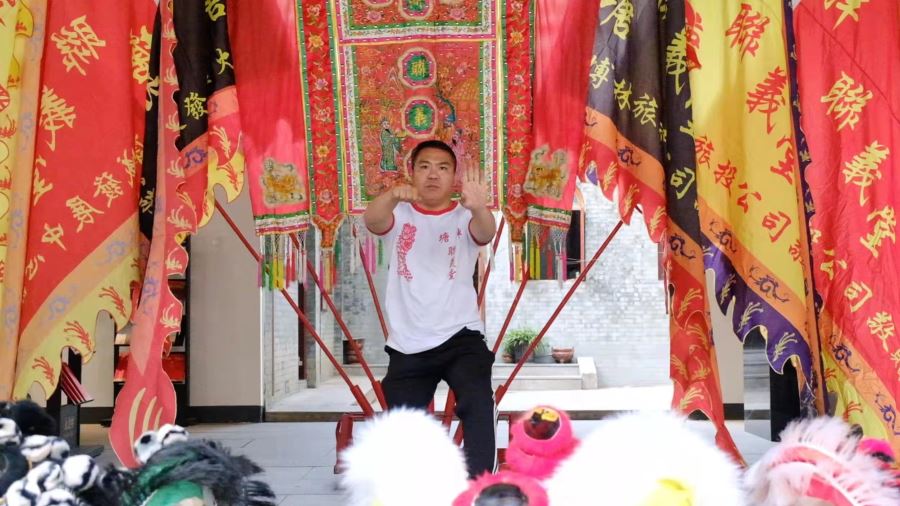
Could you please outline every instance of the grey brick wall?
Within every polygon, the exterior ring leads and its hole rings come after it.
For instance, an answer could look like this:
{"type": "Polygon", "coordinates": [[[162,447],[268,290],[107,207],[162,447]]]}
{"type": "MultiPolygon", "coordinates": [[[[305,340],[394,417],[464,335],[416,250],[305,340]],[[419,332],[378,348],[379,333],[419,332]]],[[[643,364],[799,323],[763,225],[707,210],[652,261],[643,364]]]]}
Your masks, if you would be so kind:
{"type": "MultiPolygon", "coordinates": [[[[265,394],[267,403],[275,402],[305,387],[305,382],[300,380],[298,371],[299,321],[294,311],[280,293],[263,291],[264,340],[265,394]]],[[[287,290],[297,297],[297,288],[294,284],[287,290]]]]}
{"type": "MultiPolygon", "coordinates": [[[[632,225],[622,228],[557,318],[545,337],[552,346],[575,346],[577,356],[592,356],[597,365],[600,387],[656,385],[668,383],[668,318],[666,314],[663,282],[659,280],[658,246],[649,241],[641,216],[635,213],[632,225]]],[[[525,291],[509,328],[530,327],[539,330],[545,324],[573,281],[566,281],[561,289],[557,281],[530,281],[525,291]]],[[[489,280],[486,301],[486,320],[489,339],[493,339],[499,332],[519,285],[508,278],[508,241],[502,239],[495,260],[496,273],[489,280]]],[[[579,185],[585,200],[585,264],[619,220],[615,206],[602,195],[597,187],[590,185],[579,185]]]]}
{"type": "MultiPolygon", "coordinates": [[[[305,291],[306,297],[306,314],[324,343],[328,343],[330,351],[338,360],[342,360],[341,351],[341,333],[334,317],[320,295],[313,280],[308,278],[305,291]]],[[[307,383],[309,387],[314,387],[320,382],[336,376],[336,372],[326,356],[316,344],[312,336],[307,333],[306,341],[307,373],[307,383]]],[[[317,232],[310,230],[306,240],[307,252],[314,265],[318,266],[320,252],[318,247],[319,241],[317,232]]],[[[339,286],[334,289],[335,304],[340,308],[338,293],[342,290],[339,286]]]]}
{"type": "MultiPolygon", "coordinates": [[[[358,248],[352,236],[350,223],[346,223],[340,234],[340,267],[341,277],[334,293],[334,301],[339,308],[346,324],[355,339],[364,341],[364,353],[367,360],[373,363],[387,363],[387,356],[383,350],[385,340],[373,299],[357,252],[358,248]]],[[[387,263],[377,267],[372,276],[378,293],[378,299],[383,308],[384,292],[386,285],[387,263]]],[[[342,342],[345,338],[339,327],[335,326],[335,342],[343,346],[342,342]]],[[[382,256],[386,255],[386,251],[382,250],[382,256]]]]}
{"type": "Polygon", "coordinates": [[[273,369],[274,357],[273,351],[274,347],[274,298],[282,295],[261,289],[262,311],[263,353],[263,385],[264,397],[266,404],[276,401],[281,397],[275,396],[274,382],[274,373],[273,369]]]}
{"type": "MultiPolygon", "coordinates": [[[[658,246],[649,241],[641,217],[635,213],[634,225],[623,227],[585,281],[579,288],[548,332],[547,338],[552,345],[575,346],[577,356],[591,356],[597,362],[600,386],[631,386],[668,384],[668,320],[665,310],[664,285],[659,279],[658,246]]],[[[340,278],[332,296],[350,330],[356,338],[365,340],[365,355],[371,363],[387,363],[387,357],[383,350],[384,339],[362,267],[358,263],[353,273],[351,263],[358,262],[350,226],[348,222],[341,228],[339,254],[340,278]]],[[[518,285],[508,279],[508,241],[504,238],[500,243],[487,293],[486,318],[488,339],[493,340],[501,327],[518,285]]],[[[529,326],[539,329],[546,321],[573,281],[567,281],[561,290],[556,281],[532,281],[527,288],[510,328],[529,326]]],[[[585,199],[586,241],[585,255],[589,258],[618,220],[614,204],[605,199],[595,186],[580,186],[585,199]]],[[[319,299],[307,290],[307,313],[337,357],[341,360],[343,334],[329,311],[319,299]]],[[[290,391],[288,386],[279,386],[279,366],[289,360],[280,355],[293,353],[288,345],[281,347],[276,338],[274,358],[274,392],[290,391]]],[[[308,367],[309,387],[335,373],[319,352],[316,368],[308,367]]],[[[382,299],[387,267],[382,264],[375,275],[375,282],[382,299]]],[[[294,315],[278,313],[274,325],[276,330],[282,327],[278,322],[283,319],[295,321],[294,315]]],[[[308,357],[316,352],[308,339],[308,357]]]]}

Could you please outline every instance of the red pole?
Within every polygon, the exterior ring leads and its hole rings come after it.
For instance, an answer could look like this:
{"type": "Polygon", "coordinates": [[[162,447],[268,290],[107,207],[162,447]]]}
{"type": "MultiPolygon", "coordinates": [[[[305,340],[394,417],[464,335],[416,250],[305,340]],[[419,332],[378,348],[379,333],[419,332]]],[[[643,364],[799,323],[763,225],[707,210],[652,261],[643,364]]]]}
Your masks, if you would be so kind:
{"type": "Polygon", "coordinates": [[[442,421],[442,424],[447,427],[448,431],[452,421],[453,416],[453,412],[455,408],[455,394],[452,389],[448,391],[448,395],[446,399],[442,421]]]}
{"type": "MultiPolygon", "coordinates": [[[[363,370],[370,382],[377,399],[383,410],[388,408],[383,395],[380,382],[376,380],[364,357],[358,342],[353,337],[331,297],[325,289],[311,261],[307,258],[306,265],[307,271],[319,289],[326,303],[329,307],[353,350],[356,355],[363,370]]],[[[291,238],[295,247],[300,248],[301,246],[300,241],[295,235],[291,234],[291,238]]]]}
{"type": "Polygon", "coordinates": [[[324,289],[323,285],[316,273],[314,267],[311,262],[307,258],[307,271],[315,282],[343,332],[347,337],[350,345],[356,355],[362,369],[371,383],[374,392],[379,403],[383,409],[387,409],[387,405],[383,393],[380,382],[376,380],[364,357],[362,350],[358,342],[354,339],[346,325],[339,311],[335,306],[331,297],[324,289]]]}
{"type": "MultiPolygon", "coordinates": [[[[348,386],[352,394],[367,417],[374,416],[375,411],[359,387],[353,383],[342,366],[336,359],[308,319],[289,293],[284,289],[279,290],[288,303],[294,310],[303,325],[314,339],[333,366],[348,386]]],[[[260,255],[243,234],[220,203],[216,199],[215,204],[216,208],[234,232],[257,262],[262,260],[260,255]]]]}
{"type": "MultiPolygon", "coordinates": [[[[487,282],[491,272],[491,262],[489,262],[484,273],[478,294],[477,303],[479,310],[483,305],[487,282]]],[[[505,223],[505,217],[501,217],[492,246],[492,250],[491,257],[496,254],[496,253],[505,223]]]]}
{"type": "MultiPolygon", "coordinates": [[[[576,279],[541,330],[529,346],[504,384],[498,387],[494,396],[496,405],[499,405],[509,386],[541,340],[544,336],[576,290],[615,236],[624,224],[620,219],[619,221],[601,245],[576,279]]],[[[453,440],[458,444],[462,441],[462,424],[457,429],[453,440]]]]}
{"type": "Polygon", "coordinates": [[[367,267],[367,258],[363,250],[362,243],[359,246],[359,252],[370,291],[385,339],[386,341],[388,337],[388,331],[386,323],[379,300],[375,286],[370,272],[367,267]]]}

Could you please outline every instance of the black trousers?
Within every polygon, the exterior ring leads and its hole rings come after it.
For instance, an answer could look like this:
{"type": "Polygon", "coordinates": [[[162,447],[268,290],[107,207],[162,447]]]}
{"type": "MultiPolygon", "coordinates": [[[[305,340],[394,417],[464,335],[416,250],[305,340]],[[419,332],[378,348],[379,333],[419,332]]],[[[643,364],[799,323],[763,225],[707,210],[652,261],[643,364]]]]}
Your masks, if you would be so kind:
{"type": "Polygon", "coordinates": [[[492,367],[494,358],[481,333],[464,328],[444,343],[433,349],[413,354],[404,354],[396,350],[386,347],[389,357],[388,371],[382,383],[383,389],[389,408],[405,406],[425,410],[433,399],[438,383],[443,379],[454,392],[457,400],[456,413],[464,428],[464,451],[470,476],[475,477],[485,472],[494,472],[496,464],[496,444],[495,437],[496,413],[491,382],[492,367]]]}

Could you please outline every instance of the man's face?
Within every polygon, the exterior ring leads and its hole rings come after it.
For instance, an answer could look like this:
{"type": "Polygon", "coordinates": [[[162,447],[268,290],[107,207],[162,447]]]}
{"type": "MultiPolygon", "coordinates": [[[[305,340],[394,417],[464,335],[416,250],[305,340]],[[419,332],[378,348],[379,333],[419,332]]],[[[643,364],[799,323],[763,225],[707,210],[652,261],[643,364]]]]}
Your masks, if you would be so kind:
{"type": "Polygon", "coordinates": [[[455,163],[453,157],[444,150],[433,148],[424,148],[418,155],[413,166],[413,184],[424,204],[429,206],[448,204],[452,195],[455,178],[455,163]]]}

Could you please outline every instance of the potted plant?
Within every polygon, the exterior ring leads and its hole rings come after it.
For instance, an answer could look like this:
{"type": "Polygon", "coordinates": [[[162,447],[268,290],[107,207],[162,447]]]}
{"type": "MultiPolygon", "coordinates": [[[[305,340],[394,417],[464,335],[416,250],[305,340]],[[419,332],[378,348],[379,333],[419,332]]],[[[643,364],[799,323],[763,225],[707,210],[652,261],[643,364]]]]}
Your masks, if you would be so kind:
{"type": "Polygon", "coordinates": [[[571,363],[574,357],[574,347],[553,347],[551,353],[552,358],[556,363],[563,364],[571,363]]]}
{"type": "MultiPolygon", "coordinates": [[[[343,355],[343,363],[346,365],[356,364],[359,363],[359,358],[355,352],[348,339],[344,339],[342,342],[343,348],[342,347],[343,355]]],[[[365,340],[364,338],[356,338],[355,340],[359,346],[360,350],[364,352],[365,340]]]]}
{"type": "MultiPolygon", "coordinates": [[[[537,333],[534,329],[528,328],[523,328],[510,331],[505,337],[503,346],[504,356],[510,356],[514,362],[518,362],[532,342],[537,337],[537,333]]],[[[546,355],[548,348],[546,344],[542,342],[536,347],[535,352],[532,356],[532,360],[535,355],[546,355]]]]}

